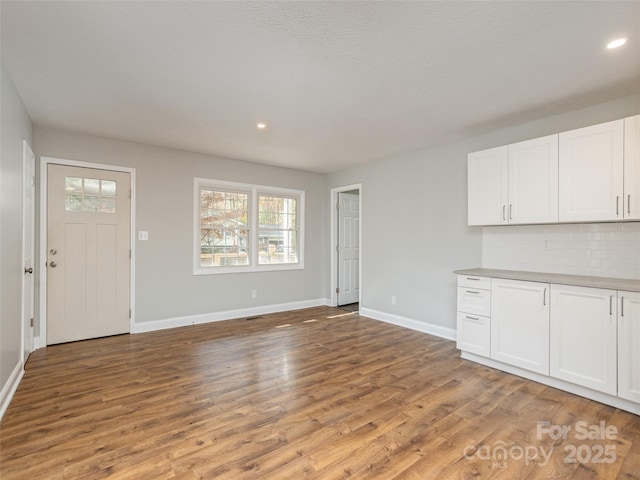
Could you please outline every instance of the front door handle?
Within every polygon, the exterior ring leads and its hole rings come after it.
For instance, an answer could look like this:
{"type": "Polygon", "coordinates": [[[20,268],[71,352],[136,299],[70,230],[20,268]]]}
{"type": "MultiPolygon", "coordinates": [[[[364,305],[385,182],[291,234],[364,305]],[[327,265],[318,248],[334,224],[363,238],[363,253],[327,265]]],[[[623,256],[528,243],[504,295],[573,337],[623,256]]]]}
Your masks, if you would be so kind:
{"type": "Polygon", "coordinates": [[[33,268],[31,267],[29,268],[25,268],[24,271],[25,274],[33,274],[33,268]]]}
{"type": "Polygon", "coordinates": [[[58,264],[54,261],[53,261],[49,263],[50,267],[55,268],[57,265],[58,264]]]}

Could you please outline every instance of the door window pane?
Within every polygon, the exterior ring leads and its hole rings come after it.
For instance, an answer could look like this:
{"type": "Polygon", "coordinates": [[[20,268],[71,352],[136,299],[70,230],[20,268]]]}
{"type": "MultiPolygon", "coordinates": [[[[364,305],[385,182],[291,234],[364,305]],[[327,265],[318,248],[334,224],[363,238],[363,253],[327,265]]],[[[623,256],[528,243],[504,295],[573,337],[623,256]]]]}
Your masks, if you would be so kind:
{"type": "Polygon", "coordinates": [[[66,194],[65,203],[65,207],[67,211],[82,211],[82,195],[70,194],[66,194]]]}
{"type": "Polygon", "coordinates": [[[107,180],[102,180],[101,183],[101,192],[103,197],[114,197],[116,194],[116,182],[107,180]]]}
{"type": "Polygon", "coordinates": [[[98,195],[99,191],[100,181],[96,179],[91,179],[85,178],[84,181],[84,193],[90,195],[98,195]]]}

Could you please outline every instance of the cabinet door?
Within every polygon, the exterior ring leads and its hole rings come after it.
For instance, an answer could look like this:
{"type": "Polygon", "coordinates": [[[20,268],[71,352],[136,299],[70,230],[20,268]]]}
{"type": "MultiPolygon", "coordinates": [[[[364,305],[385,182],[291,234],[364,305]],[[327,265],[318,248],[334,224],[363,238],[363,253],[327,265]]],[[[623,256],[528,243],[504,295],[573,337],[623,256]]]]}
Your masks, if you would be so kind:
{"type": "Polygon", "coordinates": [[[612,395],[617,395],[617,292],[613,290],[558,285],[552,284],[551,290],[550,343],[550,372],[551,376],[612,395]]]}
{"type": "Polygon", "coordinates": [[[618,332],[618,396],[631,401],[640,402],[640,293],[618,291],[619,299],[618,332]]]}
{"type": "Polygon", "coordinates": [[[509,198],[508,215],[510,224],[535,223],[549,223],[558,221],[558,134],[548,136],[514,144],[508,145],[508,173],[509,179],[508,186],[509,198]]]}
{"type": "Polygon", "coordinates": [[[549,375],[549,285],[542,283],[492,279],[491,300],[492,307],[491,320],[491,358],[515,366],[546,375],[549,375]]]}
{"type": "Polygon", "coordinates": [[[621,219],[623,210],[623,148],[624,120],[612,121],[559,134],[559,222],[588,221],[601,221],[621,219]]]}
{"type": "Polygon", "coordinates": [[[507,224],[508,185],[507,162],[508,150],[506,146],[496,148],[468,154],[468,225],[492,225],[507,224]]]}
{"type": "Polygon", "coordinates": [[[623,202],[625,219],[640,219],[640,115],[624,119],[625,133],[624,142],[624,198],[623,202]]]}
{"type": "Polygon", "coordinates": [[[457,314],[457,348],[464,351],[487,357],[490,357],[490,319],[487,317],[459,312],[457,314]]]}

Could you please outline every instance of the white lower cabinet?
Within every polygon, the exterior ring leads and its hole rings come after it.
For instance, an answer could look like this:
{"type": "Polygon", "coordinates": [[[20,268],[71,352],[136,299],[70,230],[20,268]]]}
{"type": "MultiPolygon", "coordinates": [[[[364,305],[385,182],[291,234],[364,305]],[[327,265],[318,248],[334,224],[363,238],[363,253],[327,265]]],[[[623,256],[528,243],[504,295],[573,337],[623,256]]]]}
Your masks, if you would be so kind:
{"type": "Polygon", "coordinates": [[[491,290],[491,358],[512,365],[541,374],[549,375],[549,284],[523,281],[493,279],[491,290]]]}
{"type": "Polygon", "coordinates": [[[618,397],[640,403],[640,293],[619,291],[618,296],[619,307],[618,312],[618,397]]]}
{"type": "Polygon", "coordinates": [[[617,395],[617,291],[602,289],[551,284],[550,347],[550,376],[612,395],[617,395]]]}

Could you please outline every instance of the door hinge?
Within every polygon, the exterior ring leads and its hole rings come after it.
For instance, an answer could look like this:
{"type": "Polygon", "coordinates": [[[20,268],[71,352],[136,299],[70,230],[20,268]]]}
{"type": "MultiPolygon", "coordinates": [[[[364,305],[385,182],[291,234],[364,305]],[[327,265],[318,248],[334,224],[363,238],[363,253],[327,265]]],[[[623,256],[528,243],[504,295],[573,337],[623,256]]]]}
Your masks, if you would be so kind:
{"type": "Polygon", "coordinates": [[[33,327],[34,325],[34,318],[30,318],[30,327],[33,327]]]}
{"type": "Polygon", "coordinates": [[[336,248],[336,252],[339,252],[339,245],[337,245],[336,248]]]}
{"type": "Polygon", "coordinates": [[[336,209],[338,209],[339,211],[340,207],[340,203],[339,200],[336,204],[336,209]]]}
{"type": "Polygon", "coordinates": [[[132,251],[130,248],[129,253],[129,257],[131,260],[132,256],[132,251]]]}
{"type": "Polygon", "coordinates": [[[132,312],[130,308],[129,311],[129,319],[131,319],[132,312]]]}
{"type": "Polygon", "coordinates": [[[133,198],[132,197],[132,191],[133,190],[129,189],[129,199],[133,198]]]}
{"type": "Polygon", "coordinates": [[[339,294],[340,293],[340,289],[338,286],[336,289],[336,293],[339,294]]]}

